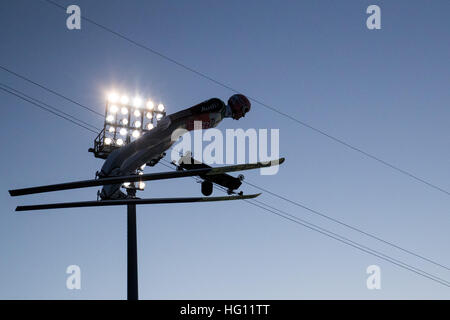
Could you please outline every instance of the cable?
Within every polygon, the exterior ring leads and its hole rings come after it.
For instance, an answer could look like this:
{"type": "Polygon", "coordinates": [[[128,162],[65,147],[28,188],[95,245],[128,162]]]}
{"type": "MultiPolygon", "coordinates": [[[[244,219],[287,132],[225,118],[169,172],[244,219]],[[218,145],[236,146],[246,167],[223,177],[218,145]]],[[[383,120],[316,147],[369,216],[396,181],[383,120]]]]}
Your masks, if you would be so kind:
{"type": "Polygon", "coordinates": [[[283,214],[303,223],[314,227],[320,230],[328,233],[336,237],[338,237],[346,241],[350,242],[363,248],[369,250],[394,261],[398,263],[404,264],[410,268],[417,270],[423,273],[447,283],[450,286],[450,282],[417,268],[380,252],[358,243],[352,240],[342,236],[338,234],[323,228],[319,226],[300,218],[296,216],[286,212],[261,201],[255,199],[254,202],[259,203],[270,209],[275,210],[283,214]]]}
{"type": "MultiPolygon", "coordinates": [[[[423,277],[427,278],[445,286],[450,287],[450,282],[406,263],[363,245],[359,243],[316,225],[279,209],[258,200],[249,200],[243,199],[248,203],[286,219],[329,237],[364,252],[377,257],[405,269],[415,273],[423,277]]],[[[227,189],[214,183],[214,187],[227,194],[227,189]]],[[[189,177],[199,182],[201,179],[194,177],[189,177]]],[[[159,162],[166,167],[170,168],[172,166],[159,162]]],[[[165,159],[160,160],[169,163],[165,159]]]]}
{"type": "Polygon", "coordinates": [[[81,123],[92,128],[93,129],[98,131],[100,129],[94,126],[67,113],[57,108],[51,106],[39,100],[29,96],[24,93],[9,86],[3,83],[0,83],[0,85],[25,97],[47,107],[68,117],[73,119],[73,120],[81,123]]]}
{"type": "MultiPolygon", "coordinates": [[[[243,181],[246,183],[260,190],[268,193],[274,196],[298,206],[318,215],[342,225],[377,240],[422,259],[433,264],[443,268],[450,271],[450,268],[444,265],[434,261],[430,259],[394,244],[394,243],[384,240],[374,235],[360,229],[347,224],[303,205],[265,189],[257,186],[247,181],[243,181]]],[[[0,68],[15,75],[44,89],[52,93],[86,109],[93,111],[89,108],[63,95],[21,75],[14,72],[0,65],[0,68]]]]}
{"type": "Polygon", "coordinates": [[[247,181],[242,181],[245,183],[259,190],[267,193],[273,196],[295,205],[304,209],[312,213],[339,224],[353,230],[372,238],[391,246],[409,254],[413,255],[435,265],[443,268],[450,271],[450,268],[446,266],[409,250],[401,247],[391,242],[385,240],[368,232],[348,224],[318,211],[310,208],[297,202],[270,191],[266,189],[253,184],[247,181]]]}
{"type": "Polygon", "coordinates": [[[350,240],[348,242],[339,238],[347,239],[346,238],[333,236],[333,233],[327,230],[327,232],[321,231],[322,228],[316,226],[312,224],[314,227],[308,225],[291,218],[278,213],[277,212],[261,206],[257,204],[244,199],[245,201],[262,209],[272,213],[293,222],[320,233],[362,251],[396,265],[402,268],[413,272],[421,276],[429,279],[448,287],[450,287],[450,282],[449,282],[438,277],[430,274],[420,269],[411,266],[402,262],[398,263],[397,260],[386,255],[382,254],[377,254],[377,251],[370,249],[364,249],[368,247],[360,245],[355,245],[351,243],[357,243],[350,240]]]}
{"type": "Polygon", "coordinates": [[[375,235],[361,229],[348,224],[344,222],[329,216],[323,213],[301,204],[297,202],[268,190],[268,189],[260,187],[245,180],[243,182],[259,190],[290,203],[295,205],[312,213],[334,222],[369,237],[388,245],[426,261],[447,270],[450,270],[448,266],[444,265],[412,251],[395,244],[395,243],[385,240],[375,235]]]}
{"type": "MultiPolygon", "coordinates": [[[[339,138],[335,137],[328,133],[294,117],[275,108],[255,98],[248,96],[249,99],[266,108],[318,133],[336,142],[386,166],[411,178],[450,196],[450,191],[444,189],[406,170],[400,168],[376,156],[350,144],[339,138]]],[[[176,60],[171,58],[164,54],[136,41],[93,20],[82,14],[82,19],[106,31],[115,35],[120,38],[129,42],[136,46],[141,48],[166,60],[177,65],[186,70],[214,83],[235,93],[240,93],[240,91],[221,82],[176,60]]],[[[65,11],[67,11],[65,7],[51,0],[42,0],[65,11]]]]}
{"type": "MultiPolygon", "coordinates": [[[[377,257],[420,275],[450,288],[450,283],[443,279],[391,257],[377,251],[369,248],[349,239],[315,225],[288,213],[257,200],[253,200],[257,203],[246,200],[244,200],[251,204],[273,213],[279,216],[292,221],[313,230],[346,244],[377,257]],[[268,208],[274,209],[286,215],[292,218],[287,217],[268,208]],[[264,207],[257,204],[256,203],[264,205],[264,207]]],[[[13,92],[4,88],[0,87],[0,89],[35,105],[44,110],[52,113],[79,126],[92,132],[98,133],[82,125],[51,110],[41,106],[36,103],[13,92]]],[[[46,105],[61,112],[59,109],[50,106],[36,99],[26,96],[29,98],[46,105]]],[[[82,121],[70,115],[68,115],[78,121],[82,121]]],[[[18,90],[11,88],[13,91],[20,92],[18,90]]],[[[8,87],[6,85],[0,84],[1,85],[8,87]]]]}
{"type": "MultiPolygon", "coordinates": [[[[410,254],[422,259],[435,265],[443,268],[450,271],[450,268],[444,265],[434,261],[419,254],[413,252],[407,249],[401,247],[391,242],[384,240],[381,238],[355,227],[319,212],[287,198],[263,188],[255,185],[247,181],[243,182],[253,187],[270,194],[283,200],[300,207],[329,220],[349,228],[377,240],[396,248],[410,254]]],[[[15,75],[44,89],[52,93],[86,109],[90,110],[91,109],[73,100],[68,98],[63,95],[21,75],[14,72],[0,65],[0,68],[15,75]]]]}
{"type": "Polygon", "coordinates": [[[100,113],[93,109],[83,105],[59,93],[52,90],[47,87],[40,84],[30,79],[11,70],[5,67],[0,65],[0,68],[9,73],[15,75],[15,76],[35,85],[49,92],[58,96],[75,104],[87,110],[104,118],[104,115],[100,113]]]}
{"type": "Polygon", "coordinates": [[[83,125],[69,118],[59,114],[56,112],[51,110],[51,109],[44,107],[33,101],[19,95],[9,90],[2,87],[0,87],[0,90],[2,90],[30,103],[42,109],[68,121],[74,124],[92,132],[97,135],[99,133],[95,131],[86,126],[83,125]]]}

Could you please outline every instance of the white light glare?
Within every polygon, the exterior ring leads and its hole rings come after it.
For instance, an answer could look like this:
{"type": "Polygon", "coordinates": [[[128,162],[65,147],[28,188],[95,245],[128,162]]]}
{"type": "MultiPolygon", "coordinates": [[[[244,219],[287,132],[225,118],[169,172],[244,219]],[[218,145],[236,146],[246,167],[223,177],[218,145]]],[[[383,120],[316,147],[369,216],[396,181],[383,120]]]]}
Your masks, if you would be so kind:
{"type": "Polygon", "coordinates": [[[114,122],[114,116],[112,115],[108,115],[106,119],[108,123],[109,122],[114,122]]]}
{"type": "Polygon", "coordinates": [[[140,132],[138,130],[134,130],[132,134],[132,135],[134,138],[138,138],[140,136],[140,132]]]}
{"type": "Polygon", "coordinates": [[[120,100],[121,103],[125,105],[127,105],[129,102],[129,98],[127,97],[129,96],[123,95],[120,100]]]}
{"type": "Polygon", "coordinates": [[[109,102],[110,102],[114,103],[118,101],[118,97],[117,93],[113,92],[111,92],[108,94],[108,98],[109,102]]]}
{"type": "Polygon", "coordinates": [[[154,104],[150,99],[147,103],[147,107],[149,110],[153,110],[154,108],[154,104]]]}
{"type": "Polygon", "coordinates": [[[123,145],[124,141],[123,140],[119,138],[118,140],[117,138],[116,144],[120,146],[123,145]]]}
{"type": "Polygon", "coordinates": [[[128,187],[130,186],[130,182],[126,182],[122,184],[124,185],[123,186],[127,188],[128,187]]]}
{"type": "Polygon", "coordinates": [[[104,142],[105,142],[106,145],[110,145],[112,142],[111,138],[105,138],[104,142]]]}
{"type": "Polygon", "coordinates": [[[161,112],[163,112],[165,108],[163,104],[159,104],[158,106],[158,110],[161,112]]]}
{"type": "Polygon", "coordinates": [[[139,168],[142,170],[144,170],[146,166],[146,164],[144,164],[139,168]]]}
{"type": "Polygon", "coordinates": [[[121,113],[124,115],[128,114],[128,108],[124,107],[121,108],[121,113]]]}
{"type": "Polygon", "coordinates": [[[153,114],[151,112],[147,112],[146,115],[146,116],[148,119],[152,119],[153,118],[153,114]]]}
{"type": "Polygon", "coordinates": [[[125,128],[121,128],[120,133],[123,137],[124,136],[127,134],[127,130],[125,128]]]}
{"type": "Polygon", "coordinates": [[[134,112],[134,116],[136,117],[140,117],[141,115],[140,111],[139,110],[135,110],[134,112]]]}
{"type": "Polygon", "coordinates": [[[127,125],[128,124],[128,120],[126,119],[122,119],[122,123],[123,125],[127,125]]]}
{"type": "Polygon", "coordinates": [[[139,187],[140,189],[144,189],[145,187],[145,183],[143,182],[139,182],[139,187]]]}
{"type": "Polygon", "coordinates": [[[135,123],[135,127],[137,128],[141,127],[141,122],[140,121],[136,121],[135,123]]]}
{"type": "Polygon", "coordinates": [[[159,120],[164,116],[161,114],[157,114],[156,119],[159,120]]]}
{"type": "Polygon", "coordinates": [[[154,128],[154,127],[152,123],[148,123],[150,124],[147,124],[147,129],[150,130],[154,128]]]}
{"type": "Polygon", "coordinates": [[[138,108],[142,105],[142,99],[139,97],[135,97],[133,101],[133,105],[138,108]]]}
{"type": "Polygon", "coordinates": [[[114,127],[110,127],[109,130],[110,133],[114,133],[115,132],[115,128],[114,127]]]}
{"type": "Polygon", "coordinates": [[[115,113],[119,110],[118,109],[117,105],[113,105],[110,107],[110,111],[113,113],[115,113]]]}

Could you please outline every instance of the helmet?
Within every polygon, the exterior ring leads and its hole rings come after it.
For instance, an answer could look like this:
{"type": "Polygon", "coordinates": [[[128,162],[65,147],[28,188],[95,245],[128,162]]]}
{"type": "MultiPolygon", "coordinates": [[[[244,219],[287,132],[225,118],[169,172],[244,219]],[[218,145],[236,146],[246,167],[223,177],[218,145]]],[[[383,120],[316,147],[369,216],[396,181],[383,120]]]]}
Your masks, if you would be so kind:
{"type": "Polygon", "coordinates": [[[241,94],[235,94],[229,98],[228,103],[232,111],[232,117],[237,120],[245,116],[246,113],[250,111],[251,105],[251,104],[247,97],[241,94]]]}

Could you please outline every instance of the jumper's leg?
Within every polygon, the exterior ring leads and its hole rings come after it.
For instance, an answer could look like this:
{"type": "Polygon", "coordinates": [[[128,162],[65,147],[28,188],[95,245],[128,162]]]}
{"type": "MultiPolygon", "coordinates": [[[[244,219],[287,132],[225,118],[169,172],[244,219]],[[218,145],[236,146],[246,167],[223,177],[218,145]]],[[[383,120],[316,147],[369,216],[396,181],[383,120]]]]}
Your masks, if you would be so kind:
{"type": "MultiPolygon", "coordinates": [[[[133,174],[138,168],[152,160],[153,158],[157,158],[173,144],[171,140],[171,132],[170,128],[160,128],[162,129],[155,128],[155,129],[147,133],[140,138],[131,143],[116,150],[110,154],[103,165],[100,173],[99,174],[100,178],[116,176],[120,176],[133,174]]],[[[103,186],[100,196],[103,200],[110,199],[120,199],[127,198],[127,195],[120,190],[121,184],[115,184],[113,185],[107,185],[103,186]]]]}

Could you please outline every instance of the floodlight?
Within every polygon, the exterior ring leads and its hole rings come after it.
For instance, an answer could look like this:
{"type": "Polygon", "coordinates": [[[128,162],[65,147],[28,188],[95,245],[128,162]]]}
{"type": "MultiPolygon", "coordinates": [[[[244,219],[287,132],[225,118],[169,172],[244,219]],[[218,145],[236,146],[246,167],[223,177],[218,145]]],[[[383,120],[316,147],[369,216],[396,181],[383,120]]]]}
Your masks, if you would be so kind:
{"type": "Polygon", "coordinates": [[[139,110],[135,110],[134,112],[134,116],[136,117],[140,117],[141,115],[140,111],[139,110]]]}
{"type": "Polygon", "coordinates": [[[145,187],[145,183],[143,182],[139,182],[139,187],[140,189],[144,189],[145,187]]]}
{"type": "Polygon", "coordinates": [[[109,132],[111,133],[115,132],[115,127],[110,126],[112,127],[109,128],[109,132]]]}
{"type": "Polygon", "coordinates": [[[119,138],[118,140],[117,138],[116,144],[120,146],[123,145],[124,141],[123,140],[119,138]]]}
{"type": "Polygon", "coordinates": [[[118,101],[118,97],[117,93],[113,92],[111,92],[108,94],[108,98],[109,102],[110,102],[114,103],[118,101]]]}
{"type": "Polygon", "coordinates": [[[153,117],[153,116],[152,112],[148,112],[147,111],[146,116],[148,119],[152,119],[153,117]]]}
{"type": "Polygon", "coordinates": [[[120,134],[123,136],[125,136],[127,134],[127,130],[125,128],[121,128],[120,130],[120,134]]]}
{"type": "Polygon", "coordinates": [[[153,110],[154,108],[154,104],[150,99],[147,103],[147,107],[149,110],[153,110]]]}
{"type": "Polygon", "coordinates": [[[134,125],[136,128],[142,127],[141,126],[141,121],[136,121],[134,125]]]}
{"type": "Polygon", "coordinates": [[[122,118],[122,123],[123,125],[127,125],[128,123],[128,119],[124,118],[123,120],[122,118]]]}
{"type": "Polygon", "coordinates": [[[121,108],[121,113],[124,115],[128,114],[128,108],[124,107],[121,108]]]}
{"type": "Polygon", "coordinates": [[[138,108],[140,107],[142,103],[142,99],[139,97],[135,97],[133,101],[133,105],[138,108]]]}
{"type": "Polygon", "coordinates": [[[109,122],[114,122],[114,116],[113,115],[109,115],[106,117],[106,121],[109,122]]]}
{"type": "Polygon", "coordinates": [[[140,132],[138,130],[134,130],[132,134],[132,135],[134,138],[138,138],[140,136],[140,132]]]}
{"type": "Polygon", "coordinates": [[[110,138],[105,138],[104,142],[105,142],[106,145],[110,145],[112,143],[112,139],[110,138]]]}
{"type": "Polygon", "coordinates": [[[156,117],[157,120],[159,120],[164,116],[161,114],[157,114],[156,117]]]}
{"type": "Polygon", "coordinates": [[[148,123],[150,124],[147,124],[147,129],[150,130],[154,128],[154,125],[152,123],[148,123]]]}
{"type": "Polygon", "coordinates": [[[118,109],[117,105],[113,105],[110,107],[110,111],[113,113],[115,113],[119,110],[118,109]]]}
{"type": "Polygon", "coordinates": [[[158,110],[161,112],[163,112],[165,108],[163,104],[159,104],[158,106],[158,110]]]}
{"type": "Polygon", "coordinates": [[[121,103],[125,105],[127,105],[129,102],[129,98],[127,97],[129,96],[123,95],[120,100],[121,103]]]}

